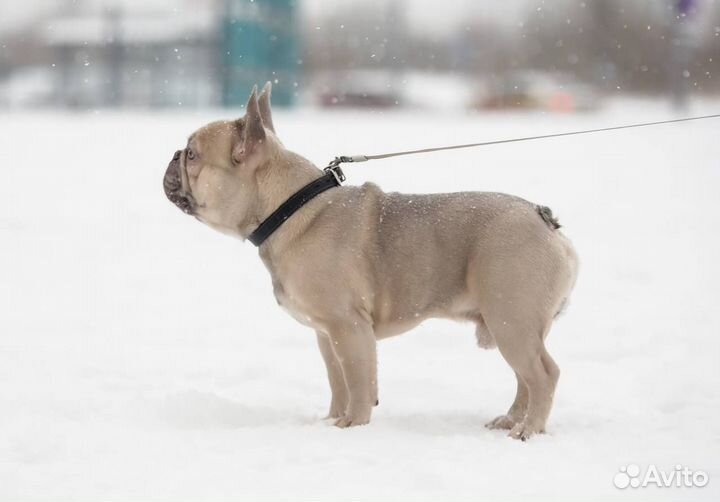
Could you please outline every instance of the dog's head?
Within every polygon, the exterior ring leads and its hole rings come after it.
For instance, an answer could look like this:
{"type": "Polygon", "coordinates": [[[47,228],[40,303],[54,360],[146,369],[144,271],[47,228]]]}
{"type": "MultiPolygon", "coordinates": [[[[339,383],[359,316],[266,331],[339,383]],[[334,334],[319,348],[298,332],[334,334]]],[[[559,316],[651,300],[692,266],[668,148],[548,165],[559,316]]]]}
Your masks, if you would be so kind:
{"type": "Polygon", "coordinates": [[[264,174],[285,150],[274,134],[270,102],[271,86],[268,82],[259,97],[255,87],[247,103],[245,117],[232,121],[221,121],[210,123],[191,134],[184,149],[175,152],[166,171],[163,182],[165,192],[169,200],[186,213],[220,231],[236,235],[245,226],[252,225],[259,211],[260,199],[260,186],[264,174]]]}

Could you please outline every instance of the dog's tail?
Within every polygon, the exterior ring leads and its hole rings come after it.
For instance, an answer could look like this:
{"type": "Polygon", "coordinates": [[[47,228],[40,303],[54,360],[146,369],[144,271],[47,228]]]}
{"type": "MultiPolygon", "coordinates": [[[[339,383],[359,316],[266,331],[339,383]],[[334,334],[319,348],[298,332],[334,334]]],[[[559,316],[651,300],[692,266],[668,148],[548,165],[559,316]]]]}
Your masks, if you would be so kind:
{"type": "Polygon", "coordinates": [[[556,230],[562,227],[561,226],[557,218],[553,214],[551,209],[547,206],[537,205],[536,209],[538,213],[543,220],[552,230],[556,230]]]}

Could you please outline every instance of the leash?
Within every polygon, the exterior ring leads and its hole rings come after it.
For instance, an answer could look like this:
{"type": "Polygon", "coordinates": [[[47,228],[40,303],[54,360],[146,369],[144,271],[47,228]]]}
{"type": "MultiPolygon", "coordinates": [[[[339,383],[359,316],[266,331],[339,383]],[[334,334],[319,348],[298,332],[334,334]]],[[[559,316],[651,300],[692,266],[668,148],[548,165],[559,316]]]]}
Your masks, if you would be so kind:
{"type": "Polygon", "coordinates": [[[706,119],[719,118],[720,114],[708,115],[660,121],[641,123],[576,131],[516,138],[447,146],[403,151],[372,155],[337,156],[325,169],[326,172],[334,174],[338,183],[346,180],[345,175],[340,167],[340,163],[356,163],[389,158],[393,157],[468,148],[529,141],[594,133],[652,126],[675,123],[702,120],[706,119]]]}

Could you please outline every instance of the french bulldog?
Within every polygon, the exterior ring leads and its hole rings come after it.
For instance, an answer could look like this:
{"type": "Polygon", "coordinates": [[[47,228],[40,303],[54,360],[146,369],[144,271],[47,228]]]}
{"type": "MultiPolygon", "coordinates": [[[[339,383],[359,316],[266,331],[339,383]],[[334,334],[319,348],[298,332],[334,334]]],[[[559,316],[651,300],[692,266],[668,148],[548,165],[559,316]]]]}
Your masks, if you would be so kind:
{"type": "MultiPolygon", "coordinates": [[[[497,348],[516,374],[517,394],[508,411],[486,424],[489,428],[509,430],[510,437],[524,440],[545,429],[560,371],[543,344],[554,321],[575,286],[579,258],[548,208],[502,193],[469,192],[434,194],[385,193],[373,182],[358,186],[336,186],[309,200],[259,246],[259,255],[270,274],[276,299],[296,320],[314,330],[326,367],[332,396],[328,416],[340,428],[368,424],[378,399],[376,340],[407,332],[429,317],[474,322],[478,344],[484,348],[497,348]]],[[[323,171],[298,154],[286,149],[276,134],[271,111],[271,85],[267,83],[259,97],[254,87],[242,119],[213,122],[193,132],[184,148],[174,153],[163,180],[166,195],[179,209],[217,230],[244,240],[289,197],[323,175],[323,171]]]]}

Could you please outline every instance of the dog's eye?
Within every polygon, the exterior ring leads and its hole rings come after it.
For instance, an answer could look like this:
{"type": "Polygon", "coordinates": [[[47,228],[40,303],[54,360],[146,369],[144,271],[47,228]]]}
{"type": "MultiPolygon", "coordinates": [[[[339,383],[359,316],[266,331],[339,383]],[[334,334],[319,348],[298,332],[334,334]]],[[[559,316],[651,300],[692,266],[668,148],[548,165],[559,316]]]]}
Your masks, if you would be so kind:
{"type": "Polygon", "coordinates": [[[190,160],[194,160],[195,156],[195,154],[193,150],[192,149],[188,149],[187,154],[187,159],[190,160]]]}

